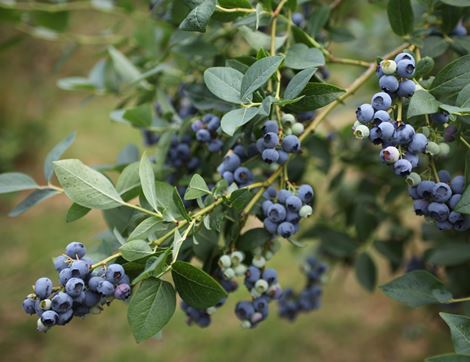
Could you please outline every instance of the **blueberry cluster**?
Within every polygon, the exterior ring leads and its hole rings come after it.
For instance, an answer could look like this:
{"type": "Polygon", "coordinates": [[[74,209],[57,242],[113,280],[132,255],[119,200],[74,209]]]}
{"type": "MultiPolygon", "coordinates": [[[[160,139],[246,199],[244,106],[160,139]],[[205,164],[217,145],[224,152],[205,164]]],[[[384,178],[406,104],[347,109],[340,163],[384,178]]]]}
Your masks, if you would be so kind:
{"type": "MultiPolygon", "coordinates": [[[[225,297],[216,304],[216,305],[206,309],[199,309],[191,306],[184,302],[181,303],[181,308],[185,313],[187,317],[187,324],[191,326],[192,325],[196,325],[202,328],[208,327],[211,323],[211,317],[216,310],[224,305],[226,301],[225,297]]],[[[225,278],[223,273],[221,269],[217,268],[213,276],[222,286],[229,294],[237,290],[238,286],[237,282],[233,280],[229,280],[225,278]]]]}
{"type": "Polygon", "coordinates": [[[245,275],[244,283],[246,287],[250,292],[253,300],[245,301],[241,301],[236,304],[235,311],[236,316],[241,322],[242,328],[253,328],[268,317],[269,311],[269,305],[270,301],[278,299],[282,295],[282,290],[278,282],[277,273],[273,268],[267,268],[263,269],[252,265],[247,268],[245,275]]]}
{"type": "MultiPolygon", "coordinates": [[[[284,136],[282,140],[282,147],[279,137],[279,128],[276,121],[269,120],[264,123],[262,131],[263,131],[263,136],[256,141],[256,146],[264,162],[271,164],[275,163],[280,164],[284,164],[288,159],[288,153],[294,153],[299,152],[301,147],[299,138],[294,134],[284,136]]],[[[303,125],[300,123],[295,123],[302,127],[301,134],[303,131],[303,125]]]]}
{"type": "Polygon", "coordinates": [[[104,305],[110,302],[113,298],[122,300],[126,300],[131,294],[130,282],[122,266],[118,264],[111,264],[105,267],[92,270],[92,261],[85,256],[86,252],[85,246],[78,242],[72,242],[66,246],[65,254],[55,258],[54,265],[59,275],[60,287],[53,287],[53,283],[49,278],[43,277],[36,281],[34,287],[34,293],[27,296],[23,303],[23,308],[26,313],[31,315],[36,314],[39,318],[37,324],[38,331],[45,332],[54,325],[66,325],[74,316],[82,317],[90,313],[99,313],[104,305]]]}
{"type": "Polygon", "coordinates": [[[284,238],[289,238],[297,232],[299,228],[299,222],[301,218],[307,218],[312,214],[313,210],[311,205],[315,195],[312,186],[305,184],[299,187],[296,193],[283,189],[278,192],[271,186],[264,193],[265,200],[262,205],[262,209],[265,217],[263,222],[266,230],[272,234],[279,235],[284,238]]]}
{"type": "Polygon", "coordinates": [[[462,176],[457,176],[452,179],[449,172],[445,170],[441,170],[438,174],[439,180],[438,182],[427,180],[420,181],[409,188],[409,194],[414,201],[413,202],[415,213],[429,218],[435,221],[438,228],[442,230],[449,230],[466,231],[470,229],[470,216],[466,216],[454,210],[457,204],[460,200],[465,189],[465,178],[462,176]]]}
{"type": "Polygon", "coordinates": [[[217,170],[222,177],[226,180],[229,185],[236,183],[240,187],[246,186],[253,182],[254,176],[250,169],[241,164],[252,157],[257,153],[255,145],[250,145],[246,148],[242,145],[236,145],[224,158],[222,162],[218,167],[217,170]]]}
{"type": "Polygon", "coordinates": [[[285,318],[291,321],[295,320],[299,313],[312,311],[318,309],[320,306],[320,299],[322,294],[322,290],[321,286],[322,278],[327,269],[327,266],[314,257],[312,256],[307,258],[302,268],[307,280],[307,282],[303,290],[297,294],[291,288],[284,290],[278,301],[280,317],[285,318]]]}
{"type": "Polygon", "coordinates": [[[197,120],[192,123],[191,127],[196,136],[196,139],[200,142],[207,143],[209,152],[218,152],[223,149],[223,144],[222,140],[217,138],[218,135],[217,132],[220,126],[220,118],[212,114],[205,114],[202,118],[197,120]]]}
{"type": "Polygon", "coordinates": [[[200,166],[200,162],[199,158],[193,156],[191,149],[192,137],[189,135],[184,135],[180,136],[174,136],[171,142],[165,161],[167,165],[177,170],[185,167],[189,172],[193,172],[200,166]]]}

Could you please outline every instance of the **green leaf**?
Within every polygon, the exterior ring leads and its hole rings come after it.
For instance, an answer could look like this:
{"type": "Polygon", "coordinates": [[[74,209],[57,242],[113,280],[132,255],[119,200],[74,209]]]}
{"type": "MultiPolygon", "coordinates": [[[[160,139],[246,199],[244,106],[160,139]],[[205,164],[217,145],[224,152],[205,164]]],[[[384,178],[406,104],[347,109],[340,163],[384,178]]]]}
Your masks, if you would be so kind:
{"type": "Polygon", "coordinates": [[[30,208],[53,196],[60,194],[60,192],[54,189],[42,189],[40,190],[35,190],[22,201],[12,210],[7,214],[11,217],[16,217],[22,214],[30,208]]]}
{"type": "Polygon", "coordinates": [[[427,56],[425,57],[424,57],[417,63],[416,67],[415,76],[413,76],[417,79],[429,75],[434,67],[435,63],[432,57],[427,56]]]}
{"type": "Polygon", "coordinates": [[[73,159],[54,161],[55,172],[58,179],[63,188],[66,195],[74,202],[84,207],[100,209],[104,210],[114,208],[121,206],[124,202],[110,181],[102,174],[83,164],[80,160],[73,159]]]}
{"type": "Polygon", "coordinates": [[[152,117],[153,119],[151,105],[149,104],[143,104],[136,107],[126,109],[122,115],[122,118],[127,121],[133,126],[139,128],[143,128],[152,126],[152,117]]]}
{"type": "Polygon", "coordinates": [[[159,235],[164,232],[168,232],[169,228],[168,224],[164,223],[159,219],[154,217],[150,217],[143,220],[131,233],[128,238],[128,240],[141,239],[146,239],[149,235],[153,234],[157,234],[159,235]]]}
{"type": "Polygon", "coordinates": [[[181,261],[176,261],[172,267],[172,275],[175,285],[175,287],[182,299],[188,304],[199,309],[204,309],[216,305],[221,299],[226,297],[227,293],[217,281],[205,272],[195,267],[188,263],[181,261]]]}
{"type": "Polygon", "coordinates": [[[470,362],[470,356],[461,355],[457,354],[443,354],[441,355],[434,356],[432,357],[426,358],[425,362],[470,362]]]}
{"type": "Polygon", "coordinates": [[[330,11],[330,6],[326,5],[322,5],[312,13],[309,18],[307,26],[308,28],[308,32],[314,36],[319,33],[319,32],[328,22],[328,18],[329,20],[331,9],[330,11]]]}
{"type": "Polygon", "coordinates": [[[470,84],[468,84],[460,91],[455,102],[457,106],[464,107],[470,105],[470,84]]]}
{"type": "Polygon", "coordinates": [[[431,93],[438,98],[443,97],[451,98],[460,92],[464,87],[470,83],[470,72],[467,71],[470,69],[470,54],[457,59],[446,66],[437,74],[432,84],[431,93]]]}
{"type": "Polygon", "coordinates": [[[52,177],[53,173],[54,165],[53,167],[53,162],[59,160],[64,153],[70,146],[74,141],[76,136],[76,132],[73,132],[66,137],[63,141],[58,144],[47,154],[44,165],[44,173],[46,181],[50,181],[52,177]]]}
{"type": "Polygon", "coordinates": [[[444,303],[451,300],[452,296],[451,293],[445,288],[443,283],[429,272],[421,270],[405,273],[403,276],[399,277],[380,287],[386,295],[391,298],[414,308],[423,305],[437,303],[444,303]]]}
{"type": "Polygon", "coordinates": [[[193,200],[203,196],[211,193],[205,181],[200,175],[196,174],[192,177],[184,197],[185,200],[193,200]]]}
{"type": "Polygon", "coordinates": [[[449,44],[443,37],[439,36],[429,36],[424,39],[423,44],[423,55],[433,58],[435,58],[441,55],[446,52],[449,47],[449,44]]]}
{"type": "Polygon", "coordinates": [[[434,248],[430,254],[428,261],[429,263],[438,265],[447,266],[452,266],[461,264],[470,261],[470,244],[463,242],[451,242],[439,244],[434,248]]]}
{"type": "Polygon", "coordinates": [[[208,23],[211,17],[215,10],[216,6],[216,0],[204,0],[197,6],[193,8],[180,25],[179,28],[186,31],[190,31],[205,32],[208,23]]]}
{"type": "MultiPolygon", "coordinates": [[[[271,36],[260,31],[254,31],[246,26],[241,26],[238,30],[242,36],[246,41],[252,49],[258,50],[259,49],[270,50],[271,44],[271,36]]],[[[286,36],[276,36],[275,41],[275,49],[277,50],[283,46],[287,38],[286,36]]]]}
{"type": "Polygon", "coordinates": [[[143,281],[139,288],[134,292],[129,304],[128,311],[128,321],[137,342],[140,342],[153,336],[159,332],[169,321],[174,313],[176,308],[176,294],[171,283],[157,279],[148,279],[143,281]]]}
{"type": "Polygon", "coordinates": [[[452,6],[461,7],[469,7],[470,5],[470,0],[440,0],[441,2],[452,6]]]}
{"type": "Polygon", "coordinates": [[[420,115],[436,113],[439,108],[439,103],[434,96],[425,90],[417,90],[413,95],[410,100],[410,101],[407,113],[407,117],[410,118],[420,115]]]}
{"type": "Polygon", "coordinates": [[[453,344],[455,352],[461,354],[470,355],[470,317],[467,316],[444,313],[439,313],[439,314],[449,327],[451,332],[453,344]]]}
{"type": "Polygon", "coordinates": [[[140,162],[134,162],[125,167],[118,179],[116,183],[116,190],[122,195],[126,194],[135,189],[141,187],[139,172],[140,162]]]}
{"type": "Polygon", "coordinates": [[[77,220],[83,217],[91,211],[91,209],[89,208],[84,207],[75,203],[73,203],[69,209],[66,216],[66,222],[69,223],[77,220]]]}
{"type": "Polygon", "coordinates": [[[470,184],[466,189],[462,196],[462,197],[456,206],[455,209],[457,212],[470,215],[470,184]]]}
{"type": "Polygon", "coordinates": [[[330,84],[324,83],[308,83],[301,95],[304,97],[296,103],[288,106],[288,110],[297,113],[314,110],[322,107],[332,102],[338,98],[345,90],[330,84]]]}
{"type": "Polygon", "coordinates": [[[398,35],[403,36],[409,34],[413,31],[413,24],[414,20],[413,11],[410,0],[389,0],[387,10],[389,20],[392,30],[398,35]]]}
{"type": "Polygon", "coordinates": [[[243,234],[240,237],[237,241],[237,250],[251,252],[258,247],[264,246],[268,241],[272,240],[272,235],[263,228],[255,228],[247,231],[243,234]]]}
{"type": "Polygon", "coordinates": [[[161,208],[164,216],[165,221],[173,221],[177,220],[188,219],[188,216],[181,199],[178,193],[174,187],[164,182],[156,181],[156,188],[158,204],[161,208]]]}
{"type": "Polygon", "coordinates": [[[263,58],[257,61],[249,67],[242,80],[241,89],[241,98],[243,102],[248,101],[253,93],[267,82],[273,74],[277,71],[283,60],[283,56],[272,56],[270,57],[263,58]]]}
{"type": "Polygon", "coordinates": [[[141,259],[152,254],[153,250],[146,241],[142,240],[132,240],[122,245],[119,249],[121,253],[122,257],[128,261],[133,261],[141,259]]]}
{"type": "Polygon", "coordinates": [[[372,292],[375,288],[377,281],[377,271],[376,266],[373,260],[367,252],[363,252],[356,258],[355,263],[355,270],[356,276],[361,285],[367,290],[372,292]]]}
{"type": "Polygon", "coordinates": [[[304,69],[312,67],[316,67],[321,66],[325,64],[325,60],[322,52],[318,49],[314,48],[310,48],[304,44],[298,42],[288,49],[285,60],[285,65],[290,68],[295,69],[304,69]]]}
{"type": "Polygon", "coordinates": [[[256,116],[259,110],[257,107],[253,107],[249,108],[242,108],[233,110],[227,113],[222,117],[221,122],[221,128],[227,135],[232,136],[238,128],[247,123],[256,116]]]}
{"type": "Polygon", "coordinates": [[[145,153],[144,153],[141,159],[139,167],[139,175],[143,193],[146,199],[149,203],[152,208],[156,211],[158,211],[158,202],[156,188],[155,180],[155,176],[152,164],[145,153]]]}
{"type": "Polygon", "coordinates": [[[82,77],[66,77],[68,78],[63,78],[58,80],[57,83],[57,87],[63,90],[69,91],[90,90],[95,90],[96,86],[90,79],[82,77]]]}
{"type": "Polygon", "coordinates": [[[0,174],[0,193],[7,193],[20,191],[34,189],[38,188],[39,186],[31,177],[22,173],[14,173],[6,173],[0,174]]]}
{"type": "MultiPolygon", "coordinates": [[[[114,68],[118,74],[125,83],[132,83],[140,79],[142,74],[138,68],[122,53],[113,46],[108,47],[108,52],[112,60],[114,68]]],[[[144,81],[142,81],[141,84],[148,84],[144,81]]]]}
{"type": "Polygon", "coordinates": [[[309,67],[301,71],[294,76],[289,82],[285,90],[284,94],[284,98],[289,99],[295,99],[304,89],[313,75],[314,75],[318,68],[313,67],[309,67]]]}
{"type": "Polygon", "coordinates": [[[253,195],[250,190],[244,189],[238,189],[231,193],[230,198],[231,206],[238,210],[242,210],[249,202],[252,199],[253,195]]]}
{"type": "Polygon", "coordinates": [[[168,262],[168,258],[172,249],[168,248],[157,256],[148,258],[144,271],[132,280],[132,286],[142,281],[151,277],[158,278],[162,275],[168,270],[170,265],[168,262]]]}
{"type": "Polygon", "coordinates": [[[228,102],[237,104],[241,103],[240,93],[243,74],[237,70],[229,67],[214,67],[207,69],[204,73],[204,80],[207,87],[213,94],[219,98],[228,102]]]}

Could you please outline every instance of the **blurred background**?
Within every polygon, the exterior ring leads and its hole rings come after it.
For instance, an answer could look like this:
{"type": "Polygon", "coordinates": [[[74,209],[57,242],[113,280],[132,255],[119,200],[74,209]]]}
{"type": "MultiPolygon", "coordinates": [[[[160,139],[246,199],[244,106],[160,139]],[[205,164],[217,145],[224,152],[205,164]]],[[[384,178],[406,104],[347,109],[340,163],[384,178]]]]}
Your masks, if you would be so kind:
{"type": "MultiPolygon", "coordinates": [[[[294,323],[289,323],[274,316],[254,330],[242,330],[233,314],[234,303],[246,293],[240,289],[224,307],[216,312],[212,326],[207,329],[186,326],[184,314],[178,309],[175,317],[165,329],[161,339],[154,339],[137,346],[126,323],[126,306],[122,303],[114,303],[100,315],[75,320],[65,328],[55,328],[45,335],[36,332],[34,319],[25,315],[20,305],[36,277],[55,275],[50,257],[60,254],[69,241],[78,240],[93,246],[95,235],[105,229],[100,213],[93,212],[77,222],[66,224],[65,214],[70,204],[64,196],[54,198],[16,219],[9,218],[5,215],[24,195],[3,195],[0,201],[0,235],[2,250],[0,254],[0,272],[2,284],[2,302],[0,306],[0,350],[3,361],[212,361],[264,361],[422,361],[424,357],[452,350],[449,333],[437,314],[426,309],[412,310],[388,299],[378,290],[371,295],[358,285],[351,270],[340,267],[334,270],[325,288],[322,308],[316,312],[302,316],[294,323]]],[[[66,42],[54,42],[35,39],[21,32],[8,22],[4,11],[0,13],[0,172],[22,171],[42,179],[42,162],[49,149],[72,131],[77,130],[77,140],[66,154],[67,158],[79,158],[89,165],[114,162],[117,152],[130,143],[141,145],[140,132],[109,121],[109,113],[117,103],[113,96],[90,97],[85,94],[64,92],[56,87],[57,80],[64,77],[85,74],[105,50],[102,46],[72,46],[66,42]]],[[[370,60],[395,45],[392,40],[383,43],[379,35],[387,33],[384,7],[362,3],[368,11],[355,14],[364,21],[352,20],[346,26],[357,40],[337,49],[340,54],[370,60]],[[364,39],[371,33],[375,34],[364,49],[364,39]]],[[[298,271],[300,256],[294,249],[284,248],[272,264],[279,270],[281,284],[300,287],[303,282],[298,271]]],[[[86,23],[70,18],[74,28],[87,33],[95,24],[108,22],[111,15],[88,13],[86,23]]],[[[357,70],[344,67],[332,67],[332,83],[346,85],[357,76],[357,70]]],[[[352,108],[367,94],[367,89],[333,116],[334,122],[351,121],[352,108]]],[[[378,280],[382,283],[391,278],[384,267],[378,280]]],[[[410,224],[420,220],[412,218],[410,224]]]]}

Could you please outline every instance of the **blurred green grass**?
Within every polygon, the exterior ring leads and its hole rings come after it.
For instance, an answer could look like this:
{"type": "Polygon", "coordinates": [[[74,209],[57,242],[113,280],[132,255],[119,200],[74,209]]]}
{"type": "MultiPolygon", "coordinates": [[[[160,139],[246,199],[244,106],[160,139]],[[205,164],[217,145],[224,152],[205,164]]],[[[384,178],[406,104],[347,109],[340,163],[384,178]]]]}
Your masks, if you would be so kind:
{"type": "MultiPolygon", "coordinates": [[[[212,327],[203,330],[185,325],[184,315],[178,309],[174,318],[165,329],[161,340],[152,340],[138,345],[134,342],[127,324],[125,303],[115,303],[100,315],[74,320],[68,327],[52,329],[46,336],[35,332],[35,318],[26,316],[21,310],[21,303],[35,279],[44,275],[55,277],[50,257],[60,254],[65,244],[72,240],[82,240],[88,245],[93,245],[93,237],[105,227],[98,212],[92,212],[86,218],[66,225],[64,215],[70,203],[62,196],[47,202],[17,219],[6,218],[6,212],[19,200],[18,196],[1,197],[0,205],[0,230],[2,249],[0,256],[0,272],[2,283],[2,302],[0,306],[0,342],[1,360],[8,361],[193,361],[316,361],[361,361],[365,362],[392,361],[422,361],[425,356],[451,351],[450,335],[436,315],[422,310],[410,310],[387,299],[379,291],[370,296],[358,286],[351,271],[346,269],[336,269],[325,288],[323,307],[317,312],[301,316],[296,323],[291,324],[277,318],[273,304],[270,319],[254,330],[242,330],[232,313],[235,302],[248,296],[242,287],[214,316],[212,327]]],[[[96,49],[83,50],[58,73],[53,73],[54,63],[60,53],[58,45],[28,40],[21,47],[0,54],[2,107],[3,119],[10,118],[15,122],[2,122],[2,127],[11,128],[17,123],[39,122],[47,132],[38,133],[38,144],[29,156],[21,159],[16,168],[36,176],[38,180],[42,178],[42,160],[51,147],[73,130],[78,130],[78,139],[65,157],[77,157],[89,164],[113,162],[118,151],[129,142],[141,143],[138,132],[109,121],[108,114],[114,104],[111,98],[84,100],[83,96],[57,91],[55,82],[59,76],[81,73],[92,63],[96,49]],[[49,53],[38,58],[33,66],[30,61],[42,47],[47,47],[49,53]]],[[[286,247],[272,262],[279,269],[283,286],[299,286],[303,283],[298,272],[299,252],[286,247]]],[[[354,73],[336,74],[334,78],[354,78],[354,73]]],[[[381,282],[391,277],[382,273],[381,282]]]]}

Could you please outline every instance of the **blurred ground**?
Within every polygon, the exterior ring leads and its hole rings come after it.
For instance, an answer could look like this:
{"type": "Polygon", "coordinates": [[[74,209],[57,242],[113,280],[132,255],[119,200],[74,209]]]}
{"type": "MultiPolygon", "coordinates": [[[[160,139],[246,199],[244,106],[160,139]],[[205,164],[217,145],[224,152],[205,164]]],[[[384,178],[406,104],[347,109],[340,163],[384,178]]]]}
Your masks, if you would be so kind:
{"type": "MultiPolygon", "coordinates": [[[[50,257],[60,254],[66,242],[76,239],[91,245],[95,234],[105,228],[98,212],[91,213],[85,218],[72,224],[65,224],[64,217],[70,202],[61,197],[51,200],[17,219],[6,218],[5,214],[19,198],[14,196],[2,197],[0,203],[0,233],[2,249],[0,256],[0,272],[2,284],[2,302],[0,306],[0,341],[1,361],[167,361],[302,361],[401,362],[422,361],[425,356],[451,351],[450,335],[440,320],[424,310],[409,310],[384,297],[379,291],[371,296],[356,284],[353,273],[347,270],[335,270],[326,288],[323,306],[320,311],[302,316],[293,325],[278,319],[273,309],[271,318],[256,329],[248,331],[240,329],[232,311],[236,300],[247,297],[243,290],[232,296],[229,303],[215,314],[213,325],[205,330],[186,326],[183,314],[178,310],[175,317],[164,331],[162,340],[152,340],[137,346],[132,337],[126,321],[126,306],[122,303],[115,303],[100,316],[91,316],[83,320],[75,320],[65,328],[56,328],[46,335],[35,333],[35,319],[24,315],[20,304],[35,279],[41,275],[55,276],[50,257]]],[[[110,123],[108,115],[114,104],[111,98],[84,100],[83,96],[63,92],[55,89],[55,82],[59,77],[83,73],[95,58],[97,49],[80,49],[77,57],[54,73],[54,65],[58,58],[60,46],[38,41],[26,40],[16,48],[0,52],[1,130],[6,131],[23,125],[29,128],[39,126],[42,131],[35,132],[33,151],[18,158],[14,169],[34,174],[39,180],[42,176],[42,162],[47,150],[73,130],[79,131],[77,141],[67,153],[67,157],[78,157],[88,164],[112,162],[120,149],[129,142],[140,142],[138,133],[124,126],[110,123]]],[[[300,255],[285,247],[273,263],[280,272],[282,285],[299,286],[304,282],[296,278],[300,255]]],[[[355,76],[348,73],[335,76],[345,83],[355,76]]],[[[383,282],[391,276],[384,274],[379,278],[383,282]]]]}

